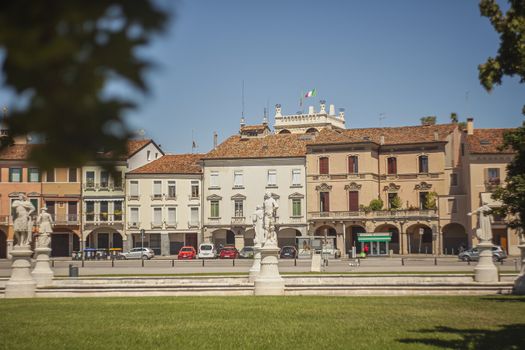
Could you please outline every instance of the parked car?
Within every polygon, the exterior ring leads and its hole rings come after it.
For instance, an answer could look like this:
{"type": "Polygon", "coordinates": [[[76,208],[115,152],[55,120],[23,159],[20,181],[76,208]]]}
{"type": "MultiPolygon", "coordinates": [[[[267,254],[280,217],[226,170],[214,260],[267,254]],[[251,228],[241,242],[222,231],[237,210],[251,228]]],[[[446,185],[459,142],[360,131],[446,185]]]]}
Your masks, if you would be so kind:
{"type": "Polygon", "coordinates": [[[231,246],[225,246],[221,251],[219,257],[219,258],[224,259],[235,259],[239,257],[239,253],[237,249],[235,247],[231,246]]]}
{"type": "Polygon", "coordinates": [[[281,248],[280,253],[280,258],[288,258],[293,259],[297,257],[297,249],[293,246],[285,246],[281,248]]]}
{"type": "MultiPolygon", "coordinates": [[[[478,261],[479,259],[479,251],[477,247],[476,247],[469,249],[462,252],[458,255],[458,258],[463,261],[478,261]]],[[[502,261],[506,259],[507,255],[505,251],[499,246],[493,246],[492,249],[492,256],[494,261],[502,261]]]]}
{"type": "Polygon", "coordinates": [[[119,253],[119,255],[118,256],[124,259],[139,259],[143,258],[148,260],[154,257],[155,255],[154,251],[150,248],[148,248],[144,247],[144,248],[139,247],[137,248],[133,248],[126,252],[119,253]]]}
{"type": "Polygon", "coordinates": [[[189,260],[194,259],[196,259],[197,254],[195,248],[192,246],[183,246],[180,250],[177,257],[178,260],[189,259],[189,260]]]}
{"type": "Polygon", "coordinates": [[[254,256],[254,247],[252,246],[244,246],[239,253],[239,258],[247,258],[247,259],[255,257],[254,256]]]}
{"type": "Polygon", "coordinates": [[[215,248],[214,244],[208,243],[204,243],[199,245],[198,254],[198,258],[203,259],[208,258],[212,258],[212,259],[217,257],[217,252],[215,248]]]}

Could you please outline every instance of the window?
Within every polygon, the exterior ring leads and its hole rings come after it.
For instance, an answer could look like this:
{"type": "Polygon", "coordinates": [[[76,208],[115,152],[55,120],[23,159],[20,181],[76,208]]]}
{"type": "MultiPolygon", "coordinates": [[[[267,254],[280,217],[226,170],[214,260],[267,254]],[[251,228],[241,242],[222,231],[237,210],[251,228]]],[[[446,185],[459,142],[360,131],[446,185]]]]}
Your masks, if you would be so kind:
{"type": "Polygon", "coordinates": [[[153,198],[158,199],[160,199],[162,196],[162,181],[154,181],[153,186],[153,198]]]}
{"type": "Polygon", "coordinates": [[[55,174],[54,169],[51,169],[46,171],[46,182],[55,182],[55,174]]]}
{"type": "MultiPolygon", "coordinates": [[[[196,207],[191,207],[190,212],[190,224],[194,226],[199,224],[199,209],[196,207]]],[[[218,205],[217,207],[217,215],[218,213],[218,205]]]]}
{"type": "Polygon", "coordinates": [[[191,197],[194,198],[198,198],[199,196],[199,182],[197,181],[191,181],[191,197]]]}
{"type": "Polygon", "coordinates": [[[46,201],[45,204],[47,208],[47,212],[53,216],[55,215],[55,201],[46,201]]]}
{"type": "Polygon", "coordinates": [[[390,174],[397,174],[397,159],[394,157],[389,157],[387,160],[387,173],[390,174]]]}
{"type": "Polygon", "coordinates": [[[267,177],[267,186],[271,186],[273,187],[277,186],[277,181],[276,176],[277,178],[277,174],[276,170],[268,170],[267,177]]]}
{"type": "Polygon", "coordinates": [[[34,214],[39,213],[39,200],[36,198],[33,198],[29,199],[29,200],[35,209],[35,210],[34,214]]]}
{"type": "Polygon", "coordinates": [[[450,176],[450,186],[457,186],[458,184],[458,174],[456,173],[451,173],[450,176]]]}
{"type": "Polygon", "coordinates": [[[154,208],[153,211],[153,223],[155,226],[159,226],[162,225],[162,208],[154,208]]]}
{"type": "Polygon", "coordinates": [[[241,171],[234,171],[234,187],[242,187],[243,185],[243,172],[241,171]]]}
{"type": "Polygon", "coordinates": [[[167,222],[169,226],[175,226],[176,224],[176,208],[174,207],[169,207],[168,210],[168,218],[167,216],[168,221],[167,222]]]}
{"type": "Polygon", "coordinates": [[[320,192],[320,211],[323,212],[329,212],[329,192],[320,192]]]}
{"type": "Polygon", "coordinates": [[[293,169],[292,172],[292,186],[301,186],[301,170],[299,169],[293,169]]]}
{"type": "Polygon", "coordinates": [[[423,156],[419,156],[419,173],[428,173],[428,156],[422,155],[423,156]]]}
{"type": "Polygon", "coordinates": [[[147,161],[150,161],[151,159],[151,151],[148,150],[147,153],[147,161]]]}
{"type": "Polygon", "coordinates": [[[500,183],[500,169],[498,168],[488,168],[486,171],[486,182],[491,185],[499,185],[500,183]]]}
{"type": "Polygon", "coordinates": [[[137,226],[139,221],[139,208],[130,208],[130,221],[133,226],[137,226]]]}
{"type": "Polygon", "coordinates": [[[237,217],[243,217],[243,202],[245,202],[241,199],[238,199],[234,200],[234,216],[237,217]]]}
{"type": "Polygon", "coordinates": [[[174,181],[168,181],[168,198],[173,199],[177,198],[176,197],[176,182],[174,181]]]}
{"type": "Polygon", "coordinates": [[[158,152],[155,152],[155,159],[158,159],[158,152]]]}
{"type": "Polygon", "coordinates": [[[71,202],[68,202],[68,220],[66,221],[76,221],[77,219],[77,207],[78,203],[73,201],[69,201],[71,202]]]}
{"type": "Polygon", "coordinates": [[[100,221],[107,221],[108,219],[108,201],[101,201],[100,204],[100,221]]]}
{"type": "Polygon", "coordinates": [[[138,181],[130,181],[130,196],[138,199],[139,195],[138,181]]]}
{"type": "Polygon", "coordinates": [[[93,171],[87,171],[86,174],[86,188],[94,188],[95,182],[95,172],[93,171]]]}
{"type": "Polygon", "coordinates": [[[28,182],[40,182],[40,173],[38,168],[29,168],[28,171],[28,182]]]}
{"type": "Polygon", "coordinates": [[[349,211],[355,212],[359,211],[359,192],[357,191],[349,191],[349,211]]]}
{"type": "Polygon", "coordinates": [[[20,168],[9,168],[9,182],[22,182],[22,169],[20,168]]]}
{"type": "Polygon", "coordinates": [[[389,209],[393,209],[393,204],[392,204],[397,196],[397,193],[388,193],[388,207],[389,209]]]}
{"type": "MultiPolygon", "coordinates": [[[[86,221],[94,221],[94,202],[90,201],[88,202],[86,202],[86,221]]],[[[49,210],[48,211],[49,213],[49,210]]]]}
{"type": "Polygon", "coordinates": [[[349,156],[348,159],[348,173],[353,174],[358,174],[358,157],[356,156],[349,156]]]}
{"type": "Polygon", "coordinates": [[[122,173],[120,172],[114,172],[112,176],[113,180],[113,188],[116,189],[122,189],[122,173]]]}
{"type": "Polygon", "coordinates": [[[77,168],[69,168],[68,171],[68,178],[69,182],[77,182],[77,168]]]}
{"type": "Polygon", "coordinates": [[[302,216],[301,203],[301,199],[297,198],[293,199],[292,200],[292,216],[297,217],[302,216]]]}
{"type": "Polygon", "coordinates": [[[122,202],[120,201],[115,201],[114,204],[114,211],[113,209],[114,217],[114,221],[122,221],[122,202]]]}
{"type": "Polygon", "coordinates": [[[448,199],[448,213],[450,214],[455,213],[457,212],[456,201],[455,199],[448,199]]]}
{"type": "Polygon", "coordinates": [[[428,192],[420,192],[419,195],[420,204],[420,208],[421,210],[425,210],[428,209],[427,206],[427,200],[428,192]]]}
{"type": "Polygon", "coordinates": [[[217,200],[212,200],[210,203],[211,212],[210,213],[210,217],[214,218],[218,218],[219,216],[219,201],[217,200]]]}
{"type": "Polygon", "coordinates": [[[212,171],[210,174],[210,187],[217,188],[219,187],[219,173],[215,171],[212,171]]]}
{"type": "Polygon", "coordinates": [[[103,188],[108,188],[109,184],[109,173],[106,171],[101,171],[100,176],[101,177],[100,182],[100,187],[103,188]]]}
{"type": "Polygon", "coordinates": [[[319,160],[319,174],[325,175],[329,174],[329,161],[328,157],[320,157],[319,160]]]}

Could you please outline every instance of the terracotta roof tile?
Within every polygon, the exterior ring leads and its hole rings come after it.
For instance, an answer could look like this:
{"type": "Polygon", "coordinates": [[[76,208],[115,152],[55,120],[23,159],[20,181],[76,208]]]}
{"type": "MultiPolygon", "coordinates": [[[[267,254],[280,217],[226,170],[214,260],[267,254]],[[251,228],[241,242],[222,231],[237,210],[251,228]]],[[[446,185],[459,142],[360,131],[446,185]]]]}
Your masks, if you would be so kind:
{"type": "Polygon", "coordinates": [[[223,142],[215,149],[204,155],[203,159],[218,159],[241,158],[274,158],[297,157],[304,157],[306,153],[306,144],[309,138],[301,134],[271,134],[264,137],[256,138],[242,138],[238,135],[232,136],[223,142]]]}
{"type": "Polygon", "coordinates": [[[485,129],[474,129],[473,135],[467,135],[467,141],[469,152],[474,154],[479,153],[514,153],[510,150],[502,151],[499,149],[503,142],[503,136],[505,132],[511,131],[516,129],[508,128],[489,128],[485,129]]]}
{"type": "Polygon", "coordinates": [[[34,144],[16,144],[7,147],[0,151],[0,160],[24,160],[28,159],[31,151],[36,145],[34,144]]]}
{"type": "Polygon", "coordinates": [[[134,154],[140,150],[143,147],[153,141],[150,139],[144,139],[142,140],[129,140],[127,143],[127,147],[128,157],[132,156],[134,154]]]}
{"type": "Polygon", "coordinates": [[[178,155],[165,155],[160,158],[145,165],[130,172],[130,174],[198,174],[202,173],[202,169],[198,163],[198,162],[203,156],[203,154],[180,154],[178,155]]]}
{"type": "Polygon", "coordinates": [[[336,144],[341,143],[372,142],[381,144],[381,138],[384,137],[384,144],[388,145],[418,143],[423,143],[440,141],[444,141],[446,138],[457,126],[456,124],[439,124],[441,125],[392,127],[376,128],[347,129],[343,130],[322,130],[312,144],[336,144]]]}
{"type": "Polygon", "coordinates": [[[248,131],[253,131],[262,132],[266,129],[268,129],[268,126],[263,124],[259,124],[255,125],[246,125],[240,128],[241,132],[248,131]]]}

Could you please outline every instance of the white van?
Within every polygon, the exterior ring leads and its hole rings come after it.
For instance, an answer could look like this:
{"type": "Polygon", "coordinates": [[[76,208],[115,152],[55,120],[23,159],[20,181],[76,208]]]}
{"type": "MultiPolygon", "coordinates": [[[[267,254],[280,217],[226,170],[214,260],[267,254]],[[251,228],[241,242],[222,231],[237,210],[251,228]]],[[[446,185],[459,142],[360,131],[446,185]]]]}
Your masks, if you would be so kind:
{"type": "Polygon", "coordinates": [[[203,243],[199,245],[198,254],[198,258],[204,259],[205,258],[216,258],[217,253],[215,247],[212,243],[203,243]]]}

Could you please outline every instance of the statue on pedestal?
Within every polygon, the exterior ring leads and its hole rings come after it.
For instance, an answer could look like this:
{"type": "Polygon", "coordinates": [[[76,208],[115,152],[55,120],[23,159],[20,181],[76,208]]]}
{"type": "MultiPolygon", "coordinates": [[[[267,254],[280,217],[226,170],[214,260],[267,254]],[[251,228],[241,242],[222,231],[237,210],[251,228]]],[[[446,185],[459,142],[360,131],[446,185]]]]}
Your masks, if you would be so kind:
{"type": "Polygon", "coordinates": [[[277,245],[277,239],[275,229],[276,216],[278,207],[279,207],[276,201],[272,196],[271,193],[267,192],[264,197],[263,208],[264,215],[263,218],[264,238],[264,245],[277,245]]]}
{"type": "Polygon", "coordinates": [[[17,241],[16,247],[25,247],[29,246],[32,239],[32,229],[33,223],[30,215],[34,212],[35,208],[31,202],[27,198],[24,194],[20,194],[18,199],[13,202],[12,207],[15,208],[16,216],[14,220],[14,236],[17,241]]]}
{"type": "Polygon", "coordinates": [[[47,212],[47,208],[43,207],[37,219],[37,223],[39,226],[39,234],[37,242],[37,246],[40,248],[48,248],[50,243],[50,234],[52,233],[53,219],[51,215],[47,212]]]}
{"type": "Polygon", "coordinates": [[[466,215],[470,216],[476,213],[478,214],[478,228],[476,231],[476,236],[480,242],[491,242],[493,237],[492,234],[491,220],[489,212],[492,210],[485,201],[484,203],[483,201],[482,206],[472,212],[466,215]]]}

